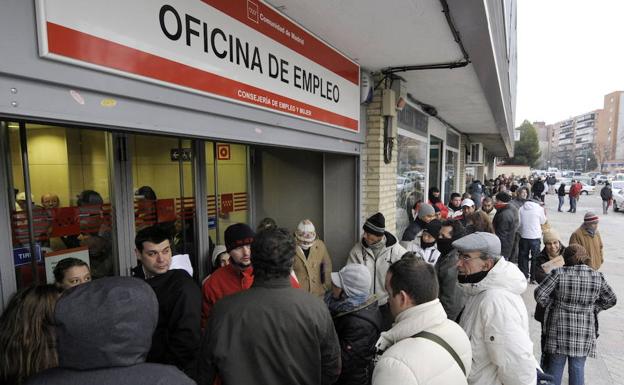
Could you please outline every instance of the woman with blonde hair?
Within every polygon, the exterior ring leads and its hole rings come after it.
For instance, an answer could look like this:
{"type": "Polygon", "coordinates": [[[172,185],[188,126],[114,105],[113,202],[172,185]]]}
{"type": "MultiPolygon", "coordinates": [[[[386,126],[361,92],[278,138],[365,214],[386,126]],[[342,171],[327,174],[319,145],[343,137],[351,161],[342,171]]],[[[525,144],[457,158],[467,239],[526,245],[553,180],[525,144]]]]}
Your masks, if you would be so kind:
{"type": "Polygon", "coordinates": [[[54,285],[38,285],[29,287],[17,292],[12,298],[0,319],[0,383],[19,385],[23,384],[27,378],[45,369],[58,366],[58,360],[55,345],[54,322],[54,311],[57,300],[60,294],[60,289],[54,285]]]}

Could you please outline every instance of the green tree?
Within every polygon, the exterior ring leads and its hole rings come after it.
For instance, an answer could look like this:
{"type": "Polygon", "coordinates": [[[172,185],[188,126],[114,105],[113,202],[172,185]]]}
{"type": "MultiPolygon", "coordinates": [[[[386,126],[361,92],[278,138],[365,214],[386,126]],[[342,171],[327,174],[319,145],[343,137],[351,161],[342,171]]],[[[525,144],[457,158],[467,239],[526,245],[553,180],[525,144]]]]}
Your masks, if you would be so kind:
{"type": "Polygon", "coordinates": [[[528,121],[526,119],[518,129],[521,133],[520,140],[515,142],[514,151],[514,157],[510,158],[506,161],[507,164],[520,165],[527,165],[531,167],[535,167],[541,155],[539,148],[539,143],[536,128],[528,121]]]}

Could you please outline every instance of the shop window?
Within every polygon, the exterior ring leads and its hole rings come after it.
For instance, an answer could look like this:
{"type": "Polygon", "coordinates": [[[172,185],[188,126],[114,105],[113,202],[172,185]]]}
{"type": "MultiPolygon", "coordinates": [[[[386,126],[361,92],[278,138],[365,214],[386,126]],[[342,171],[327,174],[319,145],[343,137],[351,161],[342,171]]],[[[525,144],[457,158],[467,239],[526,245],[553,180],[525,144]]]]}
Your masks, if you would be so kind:
{"type": "Polygon", "coordinates": [[[424,140],[418,140],[408,136],[398,135],[397,170],[397,185],[396,198],[397,220],[397,236],[400,237],[405,229],[413,218],[412,209],[415,203],[426,198],[424,190],[427,167],[427,144],[424,140]]]}
{"type": "Polygon", "coordinates": [[[26,184],[21,155],[20,126],[16,123],[5,123],[10,152],[9,163],[9,181],[15,193],[11,217],[13,254],[18,288],[34,283],[36,275],[40,282],[54,283],[53,270],[57,262],[68,257],[78,258],[89,264],[93,278],[114,275],[117,271],[113,249],[114,245],[111,216],[109,168],[109,160],[107,152],[107,132],[36,124],[24,124],[28,157],[27,169],[29,176],[31,195],[26,194],[26,184]],[[27,207],[29,198],[32,206],[32,216],[28,212],[27,207]],[[37,264],[32,264],[33,253],[37,264]],[[33,232],[29,231],[32,222],[33,232]]]}
{"type": "Polygon", "coordinates": [[[248,146],[239,144],[206,142],[206,176],[208,183],[208,194],[207,198],[208,204],[209,231],[211,239],[217,244],[224,244],[224,232],[227,227],[235,223],[248,223],[249,219],[248,194],[248,146]]]}
{"type": "Polygon", "coordinates": [[[458,160],[458,155],[456,152],[447,150],[446,153],[445,171],[444,194],[444,203],[447,204],[449,203],[451,193],[458,192],[457,180],[458,160]]]}
{"type": "Polygon", "coordinates": [[[195,271],[197,271],[197,254],[195,248],[195,209],[194,186],[192,167],[193,157],[191,140],[149,135],[134,135],[128,137],[128,143],[131,148],[132,158],[132,171],[134,187],[134,207],[135,227],[137,231],[150,226],[159,226],[169,232],[172,240],[173,254],[188,254],[195,271]]]}

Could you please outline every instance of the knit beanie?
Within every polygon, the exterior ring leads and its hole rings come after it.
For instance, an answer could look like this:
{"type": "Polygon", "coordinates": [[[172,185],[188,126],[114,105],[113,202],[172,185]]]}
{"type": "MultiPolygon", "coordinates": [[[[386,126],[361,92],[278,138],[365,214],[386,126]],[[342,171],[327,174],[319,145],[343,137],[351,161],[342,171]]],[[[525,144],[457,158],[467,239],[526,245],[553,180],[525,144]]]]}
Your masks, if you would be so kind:
{"type": "Polygon", "coordinates": [[[590,211],[588,211],[584,216],[584,223],[586,224],[597,223],[599,222],[599,218],[594,212],[590,211]]]}
{"type": "Polygon", "coordinates": [[[559,235],[555,230],[551,229],[552,230],[546,231],[543,234],[543,242],[546,243],[558,241],[559,241],[560,243],[561,239],[559,235]]]}
{"type": "Polygon", "coordinates": [[[243,223],[235,223],[237,224],[230,225],[225,231],[224,235],[226,248],[228,252],[238,247],[249,245],[253,242],[255,234],[251,228],[247,225],[243,223]]]}
{"type": "Polygon", "coordinates": [[[379,212],[368,218],[365,223],[363,229],[365,232],[379,236],[383,236],[385,231],[385,218],[383,214],[379,212]]]}
{"type": "Polygon", "coordinates": [[[511,195],[505,192],[499,192],[495,197],[497,202],[500,202],[507,203],[511,201],[511,195]]]}
{"type": "Polygon", "coordinates": [[[422,219],[423,221],[425,216],[435,214],[435,211],[432,205],[426,203],[422,203],[418,211],[418,218],[422,219]]]}
{"type": "Polygon", "coordinates": [[[315,240],[317,235],[313,223],[308,219],[304,219],[299,223],[295,232],[295,235],[297,242],[302,249],[306,250],[312,245],[315,240]]]}
{"type": "Polygon", "coordinates": [[[343,289],[347,297],[356,297],[367,296],[370,292],[372,279],[371,274],[366,266],[361,264],[348,264],[338,272],[332,272],[331,277],[332,283],[336,286],[343,289]]]}
{"type": "Polygon", "coordinates": [[[442,222],[439,220],[435,219],[424,225],[424,231],[431,235],[432,236],[437,240],[438,239],[440,230],[442,226],[442,222]]]}

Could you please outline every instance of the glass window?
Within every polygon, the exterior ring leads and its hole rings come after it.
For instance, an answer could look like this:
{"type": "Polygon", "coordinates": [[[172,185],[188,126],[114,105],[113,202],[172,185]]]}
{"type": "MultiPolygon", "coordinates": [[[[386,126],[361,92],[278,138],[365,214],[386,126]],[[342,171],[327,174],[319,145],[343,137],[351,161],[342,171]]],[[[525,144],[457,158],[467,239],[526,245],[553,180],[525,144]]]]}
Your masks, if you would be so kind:
{"type": "Polygon", "coordinates": [[[107,133],[102,131],[33,124],[25,124],[29,177],[31,188],[31,197],[27,196],[21,158],[20,129],[16,123],[8,123],[11,183],[15,196],[14,210],[11,217],[12,227],[13,250],[18,288],[33,283],[36,274],[41,282],[54,283],[53,269],[58,261],[68,257],[82,259],[90,265],[91,273],[94,278],[113,275],[118,271],[114,254],[110,198],[109,161],[107,147],[107,133]],[[31,262],[31,239],[34,239],[34,250],[37,268],[35,272],[31,262]],[[32,219],[27,212],[28,198],[32,203],[32,219]],[[31,219],[34,231],[31,238],[29,227],[31,219]]]}
{"type": "Polygon", "coordinates": [[[128,144],[132,150],[132,171],[134,187],[134,197],[135,227],[137,231],[150,226],[157,225],[169,232],[173,241],[173,254],[188,254],[196,273],[197,267],[194,227],[195,219],[195,204],[192,165],[193,156],[191,140],[184,140],[176,138],[150,135],[131,135],[128,139],[128,144]]]}
{"type": "Polygon", "coordinates": [[[446,154],[445,173],[444,203],[447,204],[449,203],[451,193],[455,192],[459,192],[457,188],[457,179],[458,159],[458,155],[456,152],[447,150],[446,154]]]}
{"type": "Polygon", "coordinates": [[[396,194],[397,220],[397,231],[396,235],[400,238],[403,232],[413,218],[412,210],[415,203],[424,199],[425,178],[426,176],[427,145],[426,141],[417,140],[413,138],[401,135],[398,135],[397,170],[397,190],[396,194]]]}
{"type": "Polygon", "coordinates": [[[217,244],[224,244],[224,232],[232,223],[249,223],[248,190],[248,146],[239,144],[206,142],[206,169],[208,185],[208,210],[210,237],[217,244]],[[215,181],[215,171],[217,176],[215,181]]]}

